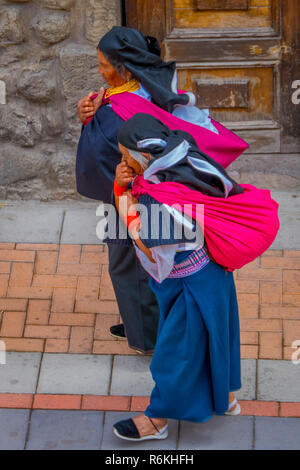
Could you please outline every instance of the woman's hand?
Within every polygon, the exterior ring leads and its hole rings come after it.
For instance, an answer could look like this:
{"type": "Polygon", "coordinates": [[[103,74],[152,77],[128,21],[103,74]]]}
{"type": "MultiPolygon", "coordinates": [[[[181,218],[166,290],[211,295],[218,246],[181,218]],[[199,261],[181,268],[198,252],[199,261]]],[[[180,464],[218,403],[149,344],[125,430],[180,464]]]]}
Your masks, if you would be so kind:
{"type": "Polygon", "coordinates": [[[79,100],[77,106],[77,112],[80,122],[84,123],[88,118],[93,117],[99,108],[101,106],[103,97],[105,92],[104,88],[102,87],[98,93],[98,97],[93,100],[90,99],[91,96],[95,94],[95,92],[90,92],[89,95],[79,100]]]}
{"type": "MultiPolygon", "coordinates": [[[[102,102],[105,92],[105,90],[102,86],[98,93],[98,95],[93,101],[94,108],[95,114],[99,108],[102,104],[102,102]]],[[[89,96],[92,96],[90,93],[89,96]]]]}
{"type": "Polygon", "coordinates": [[[122,161],[118,166],[117,164],[115,177],[117,185],[123,187],[127,187],[129,183],[133,182],[134,176],[134,171],[129,167],[125,161],[122,161]]]}

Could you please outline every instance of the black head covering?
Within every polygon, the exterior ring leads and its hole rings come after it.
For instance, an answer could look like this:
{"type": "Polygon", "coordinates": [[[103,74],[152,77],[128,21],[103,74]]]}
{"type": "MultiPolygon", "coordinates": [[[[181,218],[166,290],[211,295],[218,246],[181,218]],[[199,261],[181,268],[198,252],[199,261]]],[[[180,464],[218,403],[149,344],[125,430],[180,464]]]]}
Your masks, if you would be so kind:
{"type": "Polygon", "coordinates": [[[228,175],[223,167],[209,156],[200,151],[193,137],[187,132],[180,130],[176,130],[172,131],[158,119],[148,114],[142,113],[138,113],[122,125],[118,133],[118,140],[122,145],[130,150],[141,152],[150,153],[153,159],[149,164],[149,168],[153,162],[167,155],[186,140],[189,144],[189,148],[186,154],[183,154],[182,159],[174,165],[155,173],[161,182],[177,182],[183,184],[193,190],[198,190],[204,194],[216,197],[225,197],[225,186],[231,187],[227,196],[242,193],[244,190],[228,175]],[[199,169],[192,166],[188,157],[199,160],[199,169]],[[158,139],[153,142],[147,142],[148,139],[158,139]]]}
{"type": "Polygon", "coordinates": [[[187,105],[190,97],[186,94],[177,95],[172,89],[172,82],[176,69],[176,62],[164,62],[160,56],[161,50],[158,42],[156,38],[144,35],[136,29],[116,26],[103,36],[99,43],[98,47],[109,59],[117,61],[125,66],[150,94],[154,103],[163,109],[172,112],[175,104],[187,105]]]}

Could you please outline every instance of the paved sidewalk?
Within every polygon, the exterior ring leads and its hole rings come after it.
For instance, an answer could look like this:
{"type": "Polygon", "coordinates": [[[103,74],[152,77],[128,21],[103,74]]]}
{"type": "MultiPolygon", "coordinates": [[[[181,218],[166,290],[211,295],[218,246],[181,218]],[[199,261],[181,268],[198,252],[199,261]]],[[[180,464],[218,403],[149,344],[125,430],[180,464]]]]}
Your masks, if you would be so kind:
{"type": "Polygon", "coordinates": [[[122,441],[112,433],[112,424],[119,420],[134,416],[134,413],[93,411],[37,410],[0,410],[0,425],[6,432],[1,431],[0,440],[0,450],[128,450],[261,450],[300,450],[300,420],[292,418],[215,416],[207,423],[194,424],[169,420],[169,438],[161,441],[149,441],[138,443],[122,441]]]}
{"type": "Polygon", "coordinates": [[[223,449],[300,449],[300,366],[291,362],[291,355],[296,352],[291,346],[293,341],[300,338],[300,241],[299,236],[300,192],[272,192],[273,197],[280,203],[280,231],[273,245],[263,257],[238,272],[236,278],[241,320],[242,358],[242,390],[235,392],[242,406],[242,413],[239,417],[216,416],[207,423],[197,423],[170,421],[170,437],[164,441],[131,444],[119,439],[112,434],[112,425],[115,421],[140,413],[146,408],[153,383],[149,370],[150,357],[138,355],[128,347],[126,341],[119,341],[108,335],[108,327],[120,320],[107,271],[107,252],[94,232],[101,217],[96,214],[97,202],[76,202],[43,203],[28,201],[4,201],[0,209],[0,340],[7,345],[6,364],[1,364],[3,357],[0,344],[0,449],[162,449],[166,450],[223,449]]]}
{"type": "Polygon", "coordinates": [[[170,437],[164,441],[141,443],[123,442],[112,434],[112,424],[120,419],[124,419],[145,410],[153,384],[149,369],[151,358],[131,356],[23,353],[7,352],[5,364],[0,365],[0,449],[162,449],[166,450],[223,449],[286,449],[295,450],[300,448],[300,405],[299,400],[300,378],[300,366],[287,361],[257,360],[247,359],[242,361],[242,389],[236,392],[242,408],[242,413],[239,417],[215,416],[207,423],[178,422],[169,419],[170,437]]]}
{"type": "MultiPolygon", "coordinates": [[[[149,368],[151,357],[143,356],[113,355],[64,354],[6,352],[6,364],[0,364],[0,399],[3,394],[41,394],[88,395],[116,397],[120,396],[127,397],[148,397],[154,385],[149,368]]],[[[242,367],[242,389],[236,392],[237,398],[241,400],[250,400],[274,402],[298,402],[300,386],[300,364],[294,364],[290,361],[245,359],[241,361],[242,367]]]]}
{"type": "MultiPolygon", "coordinates": [[[[0,228],[0,242],[31,243],[43,243],[82,244],[99,244],[99,239],[96,235],[97,224],[102,220],[102,203],[91,201],[75,201],[48,203],[33,201],[0,201],[0,228]]],[[[277,237],[270,249],[299,249],[300,245],[299,232],[300,208],[300,192],[294,191],[271,191],[271,195],[279,204],[279,214],[281,226],[277,237]]],[[[99,234],[101,239],[101,229],[99,234]]]]}
{"type": "MultiPolygon", "coordinates": [[[[94,202],[68,201],[52,203],[42,203],[34,201],[3,201],[0,211],[0,338],[5,339],[7,351],[17,351],[82,354],[137,354],[123,342],[119,342],[108,334],[109,327],[121,321],[108,271],[108,256],[106,248],[96,236],[96,228],[101,218],[101,204],[94,202]]],[[[272,192],[272,196],[280,203],[281,229],[271,248],[261,257],[234,273],[237,290],[240,314],[242,358],[290,360],[295,351],[292,345],[300,339],[300,242],[298,229],[300,217],[300,192],[272,192]]]]}

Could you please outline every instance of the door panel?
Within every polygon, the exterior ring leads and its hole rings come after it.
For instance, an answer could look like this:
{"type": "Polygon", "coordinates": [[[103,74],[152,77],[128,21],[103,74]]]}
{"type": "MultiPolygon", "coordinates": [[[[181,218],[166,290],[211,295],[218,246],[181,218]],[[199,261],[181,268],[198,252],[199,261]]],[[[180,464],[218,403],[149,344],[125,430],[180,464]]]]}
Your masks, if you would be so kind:
{"type": "Polygon", "coordinates": [[[222,62],[226,60],[229,64],[233,61],[256,60],[266,60],[279,62],[282,54],[279,38],[271,38],[238,38],[234,40],[226,38],[218,39],[214,38],[206,39],[185,39],[183,42],[182,38],[178,39],[166,39],[163,43],[164,58],[167,60],[175,60],[179,63],[184,62],[196,62],[200,63],[213,60],[222,62]]]}
{"type": "MultiPolygon", "coordinates": [[[[201,11],[201,12],[185,9],[174,9],[174,28],[181,29],[183,34],[186,32],[182,29],[198,29],[198,28],[214,30],[218,28],[226,30],[238,30],[242,24],[241,30],[264,28],[264,29],[271,28],[271,8],[261,8],[257,7],[246,12],[240,11],[236,15],[231,12],[217,11],[201,11]]],[[[191,31],[187,31],[187,35],[191,33],[191,31]]]]}
{"type": "Polygon", "coordinates": [[[300,80],[300,0],[126,0],[127,25],[155,36],[161,41],[164,60],[175,60],[177,64],[179,88],[193,91],[197,98],[198,107],[208,107],[213,117],[235,131],[251,144],[248,153],[300,152],[299,108],[292,103],[293,81],[300,80]]]}
{"type": "Polygon", "coordinates": [[[207,68],[180,68],[178,72],[178,80],[179,88],[193,91],[197,98],[197,103],[200,108],[209,107],[212,115],[219,121],[243,121],[260,120],[265,121],[274,119],[273,94],[274,96],[273,83],[273,67],[240,67],[234,68],[223,68],[219,67],[207,68]]]}
{"type": "MultiPolygon", "coordinates": [[[[196,0],[196,6],[197,10],[233,10],[237,9],[240,10],[247,10],[249,7],[249,1],[247,0],[196,0]]],[[[268,3],[269,0],[266,0],[265,3],[268,3]]]]}
{"type": "Polygon", "coordinates": [[[222,31],[222,34],[230,32],[243,33],[249,34],[250,30],[265,32],[267,34],[274,29],[274,16],[275,2],[272,0],[224,1],[198,0],[172,0],[169,4],[169,13],[172,20],[170,34],[192,35],[198,35],[200,27],[202,33],[222,31]]]}

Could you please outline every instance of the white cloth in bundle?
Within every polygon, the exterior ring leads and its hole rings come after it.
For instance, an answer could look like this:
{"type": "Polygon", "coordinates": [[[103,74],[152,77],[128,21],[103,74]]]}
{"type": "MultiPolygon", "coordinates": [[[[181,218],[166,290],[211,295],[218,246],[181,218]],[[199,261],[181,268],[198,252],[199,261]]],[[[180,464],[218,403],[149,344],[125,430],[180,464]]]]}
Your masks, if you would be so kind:
{"type": "Polygon", "coordinates": [[[205,128],[217,134],[219,134],[218,130],[213,125],[209,116],[209,109],[200,109],[195,106],[189,106],[177,105],[172,114],[177,117],[183,120],[191,123],[205,128]]]}

